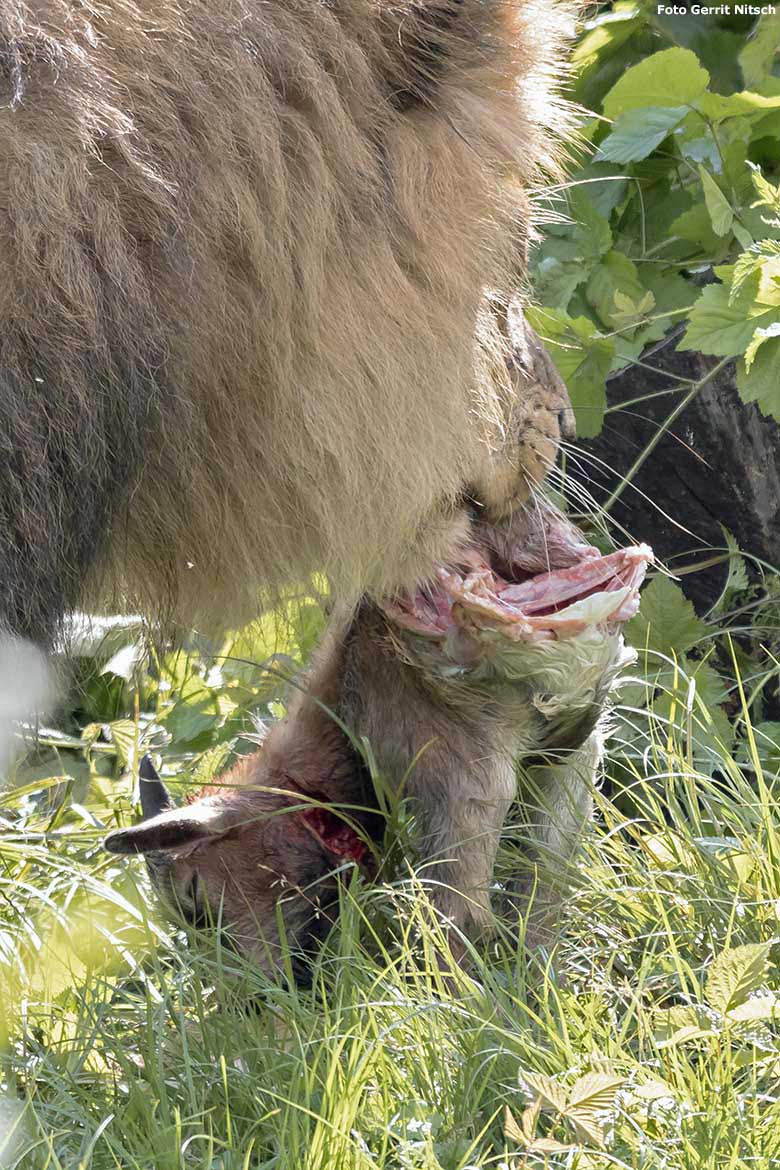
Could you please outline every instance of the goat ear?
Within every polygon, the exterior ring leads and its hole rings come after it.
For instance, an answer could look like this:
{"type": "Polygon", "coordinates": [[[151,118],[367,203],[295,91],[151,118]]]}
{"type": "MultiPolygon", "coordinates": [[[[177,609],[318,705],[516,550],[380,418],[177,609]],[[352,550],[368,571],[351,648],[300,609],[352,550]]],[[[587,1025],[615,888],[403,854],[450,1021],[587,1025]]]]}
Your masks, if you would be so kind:
{"type": "Polygon", "coordinates": [[[145,754],[141,761],[139,769],[139,794],[144,819],[150,819],[173,806],[173,802],[148,754],[145,754]]]}
{"type": "Polygon", "coordinates": [[[107,851],[118,854],[142,854],[164,851],[176,852],[216,838],[225,833],[231,824],[229,808],[203,800],[182,808],[171,808],[132,827],[114,831],[105,838],[104,847],[107,851]]]}

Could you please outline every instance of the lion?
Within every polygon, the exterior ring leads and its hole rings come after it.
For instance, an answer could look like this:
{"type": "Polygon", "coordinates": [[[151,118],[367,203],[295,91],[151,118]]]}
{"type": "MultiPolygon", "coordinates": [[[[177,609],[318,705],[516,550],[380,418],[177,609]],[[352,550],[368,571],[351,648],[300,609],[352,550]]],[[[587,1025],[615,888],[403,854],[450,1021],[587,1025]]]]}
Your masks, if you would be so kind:
{"type": "Polygon", "coordinates": [[[0,16],[0,629],[49,647],[74,607],[114,604],[183,622],[236,623],[318,573],[341,599],[384,596],[425,578],[464,538],[464,501],[482,501],[490,518],[515,505],[550,465],[566,400],[558,384],[545,396],[520,376],[513,352],[531,349],[520,314],[528,242],[534,235],[533,191],[557,166],[571,124],[557,85],[573,9],[549,0],[107,0],[7,0],[0,16]]]}

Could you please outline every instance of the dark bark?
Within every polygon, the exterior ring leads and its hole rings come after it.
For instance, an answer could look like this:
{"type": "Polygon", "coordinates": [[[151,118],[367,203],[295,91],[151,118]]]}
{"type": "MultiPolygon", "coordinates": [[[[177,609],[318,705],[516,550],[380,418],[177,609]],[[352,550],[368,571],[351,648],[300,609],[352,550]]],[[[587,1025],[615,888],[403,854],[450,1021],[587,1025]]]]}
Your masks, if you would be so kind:
{"type": "MultiPolygon", "coordinates": [[[[744,551],[776,565],[780,563],[780,428],[753,405],[745,405],[737,395],[734,363],[728,364],[704,386],[669,429],[610,512],[636,539],[648,542],[671,569],[708,560],[713,548],[724,549],[723,526],[733,534],[744,551]]],[[[601,436],[582,445],[606,466],[584,463],[578,475],[600,503],[604,501],[681,399],[677,392],[608,413],[601,436]]],[[[633,367],[609,381],[608,400],[611,407],[679,384],[669,374],[698,380],[717,364],[716,359],[690,352],[676,352],[677,339],[671,339],[647,361],[655,370],[633,367]]],[[[700,609],[712,603],[722,588],[727,566],[722,564],[682,576],[683,587],[700,609]]]]}

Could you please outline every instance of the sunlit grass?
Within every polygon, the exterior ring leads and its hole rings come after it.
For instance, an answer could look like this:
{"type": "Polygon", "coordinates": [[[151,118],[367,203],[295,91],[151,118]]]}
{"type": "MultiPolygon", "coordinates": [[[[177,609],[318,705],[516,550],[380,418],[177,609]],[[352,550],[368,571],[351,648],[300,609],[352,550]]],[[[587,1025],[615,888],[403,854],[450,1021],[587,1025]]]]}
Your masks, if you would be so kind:
{"type": "MultiPolygon", "coordinates": [[[[469,1167],[646,1167],[650,1170],[771,1167],[780,1160],[780,984],[776,964],[780,926],[780,836],[777,825],[776,747],[754,723],[735,660],[728,690],[738,698],[727,723],[697,690],[698,665],[655,653],[628,680],[610,748],[608,793],[598,795],[596,821],[582,849],[555,953],[525,953],[521,925],[498,924],[495,937],[471,949],[468,973],[448,970],[441,932],[425,895],[425,882],[401,861],[378,886],[355,878],[345,886],[339,924],[318,960],[310,992],[271,982],[232,952],[194,948],[158,918],[141,864],[112,859],[99,848],[104,829],[133,815],[122,742],[160,741],[168,712],[180,708],[173,726],[197,739],[174,738],[166,755],[170,773],[197,777],[226,758],[240,708],[245,726],[284,695],[250,675],[208,672],[197,653],[152,677],[124,679],[123,741],[108,727],[90,742],[36,756],[0,796],[0,1168],[247,1170],[375,1170],[465,1170],[469,1167]],[[719,738],[719,728],[740,724],[739,738],[719,738]],[[188,695],[198,718],[186,721],[188,695]]],[[[499,871],[509,872],[521,847],[510,824],[499,871]]],[[[241,658],[259,656],[246,635],[241,658]]]]}

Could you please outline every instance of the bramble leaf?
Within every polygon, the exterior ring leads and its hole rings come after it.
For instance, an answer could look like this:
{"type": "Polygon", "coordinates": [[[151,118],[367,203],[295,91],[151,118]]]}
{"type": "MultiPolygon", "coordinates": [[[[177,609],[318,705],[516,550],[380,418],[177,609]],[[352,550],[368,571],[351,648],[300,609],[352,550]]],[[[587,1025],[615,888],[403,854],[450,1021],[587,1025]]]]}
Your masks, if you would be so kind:
{"type": "Polygon", "coordinates": [[[780,369],[780,338],[775,337],[763,344],[754,357],[749,371],[744,360],[737,361],[737,388],[741,398],[746,403],[755,402],[762,413],[780,421],[780,377],[777,373],[780,369]]]}
{"type": "Polygon", "coordinates": [[[727,1017],[731,1022],[741,1023],[780,1018],[780,1001],[777,996],[772,993],[764,993],[751,997],[727,1011],[727,1017]]]}
{"type": "Polygon", "coordinates": [[[765,178],[760,167],[748,162],[751,172],[751,181],[759,198],[751,206],[752,208],[761,207],[766,207],[776,214],[780,214],[780,185],[774,185],[765,178]]]}
{"type": "Polygon", "coordinates": [[[504,1133],[506,1137],[520,1145],[526,1145],[528,1138],[516,1120],[509,1107],[505,1105],[504,1116],[504,1133]]]}
{"type": "Polygon", "coordinates": [[[632,618],[626,628],[626,640],[640,651],[647,645],[651,649],[670,656],[674,652],[678,657],[702,638],[707,632],[707,626],[697,617],[692,603],[685,596],[680,587],[666,577],[658,576],[642,591],[640,610],[636,617],[632,618]]]}
{"type": "Polygon", "coordinates": [[[613,250],[604,256],[599,264],[593,268],[585,290],[586,299],[607,329],[625,326],[625,313],[617,296],[623,297],[623,305],[630,302],[634,315],[639,305],[645,303],[648,311],[655,302],[646,302],[647,291],[640,281],[636,265],[623,253],[613,250]]]}
{"type": "Polygon", "coordinates": [[[697,203],[673,220],[669,227],[670,235],[680,237],[696,247],[699,254],[716,259],[726,255],[726,240],[714,233],[711,220],[706,207],[703,203],[697,203]]]}
{"type": "Polygon", "coordinates": [[[768,326],[757,328],[745,352],[744,357],[746,371],[749,372],[758,350],[763,343],[768,340],[780,336],[780,322],[774,322],[768,326]]]}
{"type": "Polygon", "coordinates": [[[744,354],[757,328],[770,326],[780,318],[780,288],[771,285],[772,278],[765,265],[758,275],[760,279],[758,288],[747,279],[737,299],[732,300],[730,294],[732,269],[718,269],[718,275],[728,273],[728,283],[707,285],[693,306],[687,330],[680,344],[680,349],[692,349],[718,357],[735,357],[744,354]]]}
{"type": "Polygon", "coordinates": [[[746,1000],[751,992],[758,990],[765,981],[767,974],[770,943],[740,945],[722,952],[710,964],[703,992],[709,1005],[722,1014],[728,1013],[746,1000]]]}
{"type": "Polygon", "coordinates": [[[540,1102],[540,1108],[544,1111],[562,1114],[566,1107],[566,1092],[565,1087],[555,1080],[540,1073],[524,1072],[521,1076],[521,1085],[540,1102]]]}
{"type": "Polygon", "coordinates": [[[591,1072],[578,1079],[569,1091],[565,1115],[572,1115],[573,1111],[597,1113],[606,1111],[614,1107],[617,1091],[623,1086],[625,1078],[608,1073],[591,1072]]]}

